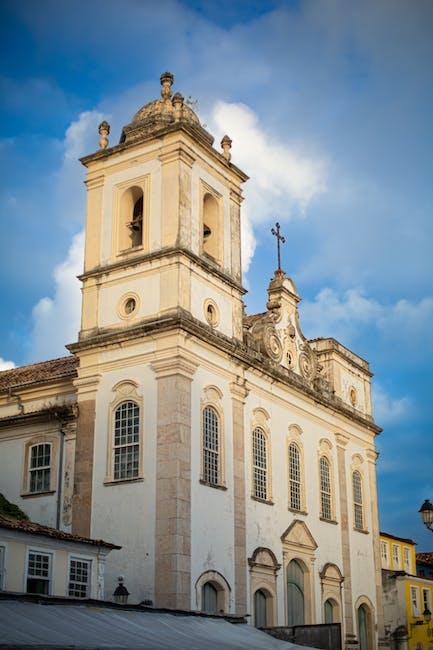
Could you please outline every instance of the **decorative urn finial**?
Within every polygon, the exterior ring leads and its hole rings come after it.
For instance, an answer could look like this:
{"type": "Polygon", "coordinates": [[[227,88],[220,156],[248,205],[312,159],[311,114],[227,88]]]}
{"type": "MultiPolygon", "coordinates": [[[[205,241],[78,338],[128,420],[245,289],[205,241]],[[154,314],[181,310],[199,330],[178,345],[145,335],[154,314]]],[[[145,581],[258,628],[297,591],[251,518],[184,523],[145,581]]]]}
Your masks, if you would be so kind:
{"type": "Polygon", "coordinates": [[[109,143],[108,136],[110,132],[110,126],[107,121],[102,121],[98,127],[98,131],[101,137],[100,137],[99,141],[99,145],[101,149],[106,149],[109,143]]]}
{"type": "Polygon", "coordinates": [[[176,122],[180,121],[180,120],[182,116],[182,111],[184,102],[184,98],[182,94],[180,92],[176,92],[174,96],[173,97],[172,102],[174,107],[175,115],[175,120],[176,122]]]}
{"type": "Polygon", "coordinates": [[[221,141],[221,146],[223,150],[223,155],[228,162],[231,160],[231,155],[230,150],[232,145],[232,141],[229,137],[228,135],[224,135],[224,136],[221,141]]]}
{"type": "Polygon", "coordinates": [[[174,79],[173,74],[169,72],[165,72],[160,76],[161,88],[161,97],[166,101],[170,99],[172,94],[171,87],[173,83],[174,79]]]}

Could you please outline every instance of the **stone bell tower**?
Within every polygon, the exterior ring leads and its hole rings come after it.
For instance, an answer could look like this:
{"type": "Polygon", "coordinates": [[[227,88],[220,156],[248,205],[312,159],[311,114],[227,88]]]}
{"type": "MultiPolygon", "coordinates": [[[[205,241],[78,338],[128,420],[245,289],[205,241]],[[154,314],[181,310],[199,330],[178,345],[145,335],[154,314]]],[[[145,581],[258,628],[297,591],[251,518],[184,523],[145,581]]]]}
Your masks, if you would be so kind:
{"type": "Polygon", "coordinates": [[[222,152],[214,149],[212,136],[202,127],[196,114],[179,93],[172,94],[173,75],[167,72],[161,75],[161,97],[144,105],[123,129],[119,144],[109,147],[108,138],[110,127],[105,121],[100,126],[100,150],[80,160],[87,169],[87,212],[82,314],[80,341],[134,327],[144,319],[163,317],[177,312],[212,325],[231,337],[242,339],[242,300],[240,244],[240,218],[241,184],[248,177],[230,161],[231,140],[226,135],[221,142],[222,152]]]}

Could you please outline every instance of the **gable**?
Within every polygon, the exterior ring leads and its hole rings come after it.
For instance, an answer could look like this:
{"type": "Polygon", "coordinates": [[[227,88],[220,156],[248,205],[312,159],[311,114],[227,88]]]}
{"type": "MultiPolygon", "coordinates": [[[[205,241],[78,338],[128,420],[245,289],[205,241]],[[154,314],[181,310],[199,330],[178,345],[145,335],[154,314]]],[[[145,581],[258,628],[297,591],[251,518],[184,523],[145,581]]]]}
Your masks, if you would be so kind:
{"type": "Polygon", "coordinates": [[[302,520],[294,520],[290,526],[286,530],[281,537],[283,544],[298,546],[312,550],[316,550],[318,546],[307,526],[302,520]]]}

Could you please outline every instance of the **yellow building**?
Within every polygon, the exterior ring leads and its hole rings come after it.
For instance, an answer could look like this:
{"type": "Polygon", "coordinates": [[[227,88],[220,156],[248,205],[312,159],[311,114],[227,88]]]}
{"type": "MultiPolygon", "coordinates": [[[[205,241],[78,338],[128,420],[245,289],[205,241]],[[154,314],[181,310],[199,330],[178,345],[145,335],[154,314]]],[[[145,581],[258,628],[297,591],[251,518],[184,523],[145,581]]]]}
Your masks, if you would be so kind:
{"type": "Polygon", "coordinates": [[[416,576],[416,566],[415,541],[380,532],[380,539],[384,614],[385,628],[391,637],[392,643],[391,647],[396,650],[433,650],[433,624],[431,618],[433,595],[433,581],[428,579],[416,576]]]}

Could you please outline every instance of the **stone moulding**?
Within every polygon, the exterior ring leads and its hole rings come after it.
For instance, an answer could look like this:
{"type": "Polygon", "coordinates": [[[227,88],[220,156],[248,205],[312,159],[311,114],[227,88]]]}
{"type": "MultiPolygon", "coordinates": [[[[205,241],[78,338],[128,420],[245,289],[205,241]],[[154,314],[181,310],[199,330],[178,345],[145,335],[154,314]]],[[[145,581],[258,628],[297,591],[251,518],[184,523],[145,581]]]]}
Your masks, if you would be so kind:
{"type": "Polygon", "coordinates": [[[137,325],[115,331],[107,331],[101,330],[95,335],[78,342],[66,346],[69,351],[75,354],[84,350],[102,346],[107,346],[142,337],[148,334],[163,333],[177,329],[181,330],[196,337],[200,340],[212,345],[229,355],[247,369],[252,369],[268,375],[272,379],[290,387],[309,397],[319,404],[336,411],[345,417],[361,425],[375,434],[379,434],[382,430],[374,421],[372,417],[360,415],[344,403],[341,398],[327,392],[322,393],[304,379],[290,370],[279,367],[260,353],[250,349],[243,343],[214,330],[209,326],[197,320],[188,312],[181,308],[176,308],[172,313],[162,317],[146,320],[137,325]]]}
{"type": "Polygon", "coordinates": [[[53,406],[40,409],[36,411],[8,416],[0,419],[0,427],[37,421],[56,420],[63,422],[71,421],[76,419],[78,412],[78,405],[74,403],[70,405],[53,406]]]}

